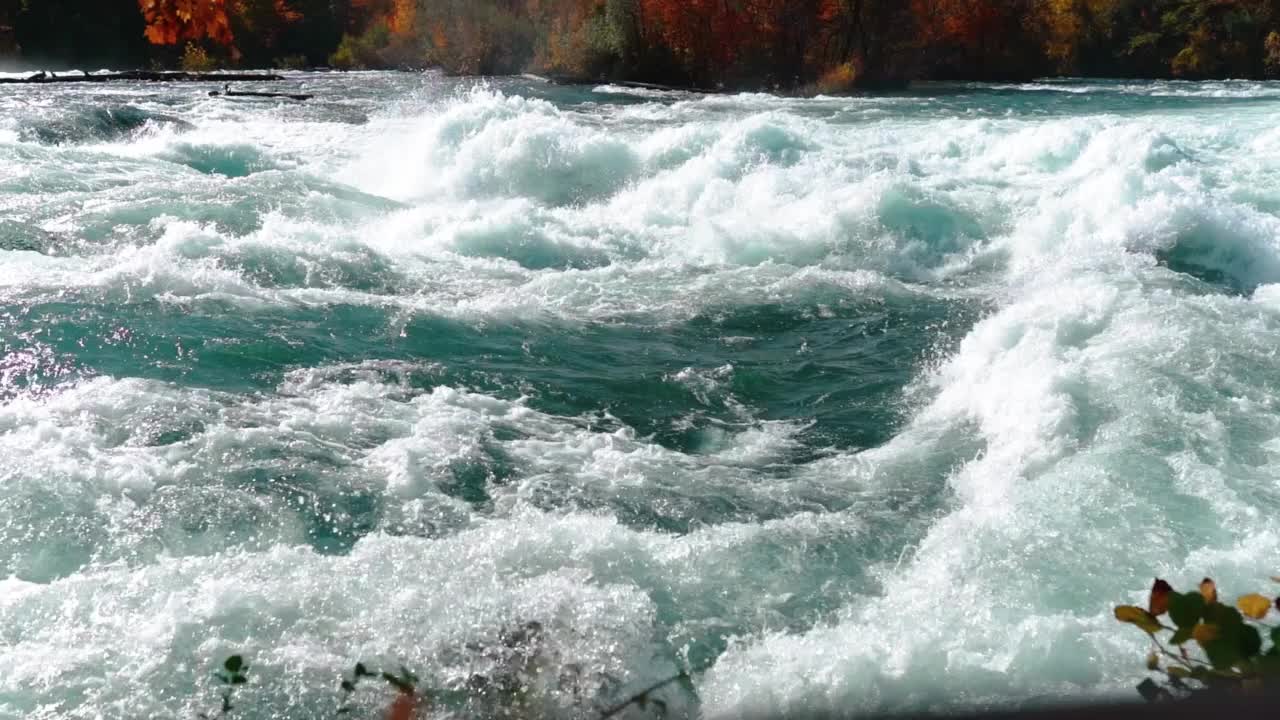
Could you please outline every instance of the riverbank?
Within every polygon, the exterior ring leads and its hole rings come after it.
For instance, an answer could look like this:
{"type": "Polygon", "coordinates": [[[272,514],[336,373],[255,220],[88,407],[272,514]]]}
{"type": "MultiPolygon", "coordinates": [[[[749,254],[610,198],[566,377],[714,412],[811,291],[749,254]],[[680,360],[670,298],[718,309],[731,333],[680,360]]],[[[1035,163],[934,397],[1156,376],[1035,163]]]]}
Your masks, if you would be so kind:
{"type": "Polygon", "coordinates": [[[300,68],[327,65],[349,69],[437,67],[462,76],[514,75],[527,72],[601,82],[634,82],[695,89],[822,93],[897,88],[916,80],[1013,82],[1052,76],[1206,79],[1280,77],[1280,3],[1275,0],[1158,0],[1151,2],[1024,0],[997,3],[945,0],[937,2],[689,3],[658,0],[548,0],[532,3],[479,0],[463,3],[434,0],[372,0],[360,3],[289,0],[267,3],[204,3],[197,14],[175,12],[167,0],[141,5],[134,1],[50,0],[13,7],[0,3],[0,26],[13,29],[3,38],[13,57],[82,66],[180,67],[190,71],[222,66],[300,68]]]}

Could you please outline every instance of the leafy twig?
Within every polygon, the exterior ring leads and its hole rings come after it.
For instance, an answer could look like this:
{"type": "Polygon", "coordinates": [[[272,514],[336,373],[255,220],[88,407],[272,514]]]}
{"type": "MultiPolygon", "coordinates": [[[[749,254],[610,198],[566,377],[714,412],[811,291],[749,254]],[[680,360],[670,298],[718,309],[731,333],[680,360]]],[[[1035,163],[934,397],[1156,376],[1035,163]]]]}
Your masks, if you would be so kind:
{"type": "Polygon", "coordinates": [[[248,682],[247,671],[249,666],[245,663],[242,656],[237,654],[229,657],[223,662],[223,669],[215,673],[215,677],[223,686],[220,709],[217,715],[212,716],[206,713],[200,713],[198,717],[204,720],[227,717],[234,709],[232,702],[235,688],[248,682]]]}

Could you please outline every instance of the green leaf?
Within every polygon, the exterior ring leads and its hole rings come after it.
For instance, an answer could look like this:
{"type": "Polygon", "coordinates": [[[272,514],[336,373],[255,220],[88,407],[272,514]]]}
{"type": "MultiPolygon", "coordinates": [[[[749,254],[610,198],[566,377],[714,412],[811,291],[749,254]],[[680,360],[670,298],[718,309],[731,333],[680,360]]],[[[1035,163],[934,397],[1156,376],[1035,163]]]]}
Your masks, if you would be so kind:
{"type": "Polygon", "coordinates": [[[1244,637],[1243,625],[1222,624],[1209,626],[1217,632],[1201,644],[1210,662],[1214,668],[1219,670],[1228,669],[1245,658],[1243,651],[1244,637]]]}
{"type": "Polygon", "coordinates": [[[1208,644],[1204,649],[1207,657],[1215,669],[1223,670],[1229,669],[1243,658],[1236,643],[1226,640],[1217,640],[1208,644]]]}
{"type": "Polygon", "coordinates": [[[1178,628],[1191,628],[1200,620],[1205,607],[1204,597],[1198,592],[1190,592],[1186,593],[1172,593],[1169,598],[1169,616],[1178,628]]]}
{"type": "Polygon", "coordinates": [[[224,668],[229,672],[234,674],[239,673],[244,666],[242,655],[232,655],[224,663],[224,668]]]}
{"type": "Polygon", "coordinates": [[[1280,627],[1276,627],[1271,630],[1270,637],[1274,647],[1280,647],[1280,627]]]}
{"type": "Polygon", "coordinates": [[[1273,680],[1280,676],[1280,656],[1269,655],[1255,658],[1253,666],[1254,670],[1265,678],[1273,680]]]}
{"type": "Polygon", "coordinates": [[[248,682],[247,676],[241,675],[237,675],[232,677],[232,684],[235,685],[244,684],[248,682]]]}
{"type": "Polygon", "coordinates": [[[1262,639],[1260,634],[1256,628],[1250,625],[1243,625],[1240,629],[1240,649],[1245,658],[1252,658],[1257,656],[1261,653],[1262,647],[1262,639]]]}
{"type": "Polygon", "coordinates": [[[1204,622],[1214,624],[1223,628],[1239,628],[1244,625],[1244,615],[1240,615],[1240,611],[1228,605],[1223,605],[1219,601],[1203,607],[1204,622]]]}
{"type": "Polygon", "coordinates": [[[1170,639],[1170,643],[1174,645],[1182,645],[1192,638],[1193,626],[1188,626],[1186,627],[1180,627],[1170,639]]]}
{"type": "Polygon", "coordinates": [[[345,692],[354,692],[356,688],[355,684],[349,680],[343,680],[341,684],[341,689],[345,692]]]}
{"type": "Polygon", "coordinates": [[[372,676],[374,673],[369,672],[366,667],[363,663],[357,663],[355,667],[355,675],[358,679],[359,677],[372,676]]]}

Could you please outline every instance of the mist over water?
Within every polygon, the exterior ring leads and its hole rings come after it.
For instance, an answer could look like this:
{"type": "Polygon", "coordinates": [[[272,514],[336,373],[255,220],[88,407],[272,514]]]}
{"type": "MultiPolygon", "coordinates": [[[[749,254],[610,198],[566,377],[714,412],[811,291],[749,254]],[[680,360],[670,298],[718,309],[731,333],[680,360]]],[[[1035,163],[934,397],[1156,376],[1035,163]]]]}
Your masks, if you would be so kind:
{"type": "MultiPolygon", "coordinates": [[[[241,699],[248,717],[302,717],[333,710],[337,676],[357,661],[406,664],[438,686],[456,686],[494,661],[481,648],[515,625],[541,622],[555,671],[576,665],[613,676],[604,699],[694,666],[696,692],[666,690],[671,706],[718,719],[755,711],[883,711],[1004,706],[1129,692],[1143,655],[1141,639],[1114,626],[1110,606],[1141,597],[1155,574],[1183,584],[1209,573],[1228,589],[1274,574],[1280,534],[1280,84],[1059,82],[1020,86],[933,85],[902,95],[810,99],[691,95],[400,74],[293,75],[317,100],[304,104],[214,99],[195,86],[14,87],[0,102],[0,718],[190,717],[210,704],[209,669],[229,653],[244,652],[260,679],[241,699]]],[[[551,681],[535,691],[543,708],[581,714],[551,681]]]]}

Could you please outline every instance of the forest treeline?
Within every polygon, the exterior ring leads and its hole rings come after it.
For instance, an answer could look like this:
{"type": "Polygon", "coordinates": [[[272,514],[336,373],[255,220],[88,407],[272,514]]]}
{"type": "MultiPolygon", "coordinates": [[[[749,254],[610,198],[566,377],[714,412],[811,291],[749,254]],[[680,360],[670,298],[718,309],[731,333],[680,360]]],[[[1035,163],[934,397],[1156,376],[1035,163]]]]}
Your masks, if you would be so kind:
{"type": "Polygon", "coordinates": [[[834,90],[899,84],[914,79],[1017,80],[1046,75],[1204,79],[1280,77],[1280,0],[0,0],[0,51],[34,64],[99,67],[200,65],[369,68],[438,67],[456,74],[507,74],[531,71],[587,80],[632,80],[707,87],[834,90]]]}

